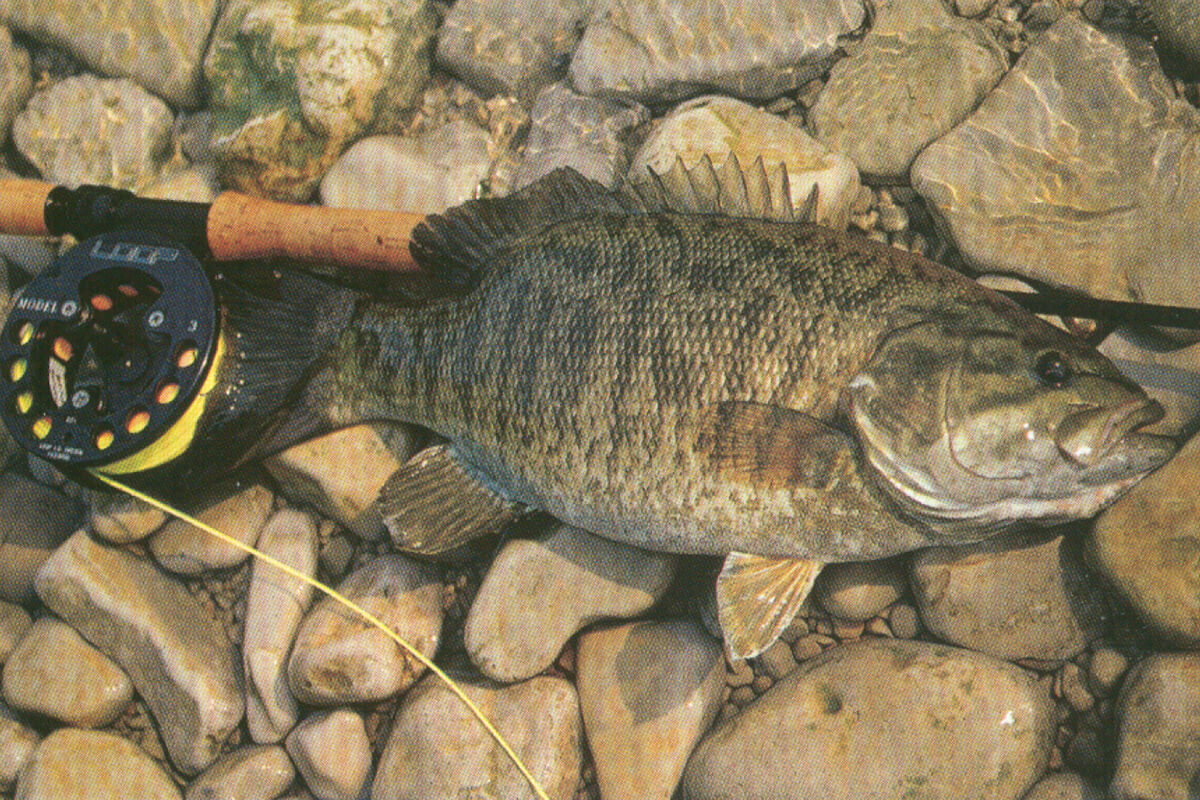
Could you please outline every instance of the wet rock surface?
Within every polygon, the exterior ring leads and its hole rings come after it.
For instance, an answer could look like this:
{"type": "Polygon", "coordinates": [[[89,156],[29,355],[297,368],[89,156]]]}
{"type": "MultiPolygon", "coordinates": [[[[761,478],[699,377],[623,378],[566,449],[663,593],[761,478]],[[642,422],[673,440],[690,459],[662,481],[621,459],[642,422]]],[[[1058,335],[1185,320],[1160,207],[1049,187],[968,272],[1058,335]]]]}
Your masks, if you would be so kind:
{"type": "Polygon", "coordinates": [[[675,558],[606,540],[570,526],[562,526],[541,540],[514,540],[506,544],[492,565],[476,597],[464,629],[464,644],[473,664],[485,675],[507,683],[531,677],[551,665],[568,639],[586,625],[602,619],[628,617],[646,611],[667,589],[675,570],[675,558]]]}
{"type": "Polygon", "coordinates": [[[1154,655],[1141,661],[1127,676],[1118,701],[1120,724],[1116,769],[1108,795],[1116,800],[1139,800],[1150,797],[1183,800],[1194,796],[1200,776],[1200,656],[1194,654],[1154,655]]]}
{"type": "Polygon", "coordinates": [[[1018,63],[966,121],[928,147],[912,166],[912,184],[945,220],[963,253],[976,264],[1075,288],[1095,296],[1200,306],[1200,286],[1178,283],[1174,265],[1197,260],[1194,209],[1175,198],[1194,195],[1200,185],[1200,112],[1175,95],[1148,42],[1103,33],[1076,16],[1068,14],[1033,42],[1018,63]]]}
{"type": "Polygon", "coordinates": [[[347,708],[333,711],[315,714],[307,718],[287,737],[286,747],[307,785],[319,800],[356,800],[371,768],[371,752],[361,716],[347,708]]]}
{"type": "Polygon", "coordinates": [[[923,148],[962,121],[1000,80],[1008,66],[1007,55],[991,32],[981,23],[965,21],[951,14],[939,0],[884,4],[866,37],[856,46],[852,55],[836,64],[809,117],[816,136],[829,150],[847,155],[862,173],[899,180],[906,177],[911,162],[923,148]]]}
{"type": "Polygon", "coordinates": [[[6,144],[13,120],[24,106],[33,90],[30,55],[27,50],[13,40],[11,32],[6,28],[0,27],[0,146],[6,144]]]}
{"type": "Polygon", "coordinates": [[[843,798],[920,796],[932,798],[1020,798],[1046,767],[1054,729],[1053,703],[1032,677],[1015,666],[965,650],[926,643],[874,640],[838,647],[799,668],[735,717],[719,723],[700,743],[683,773],[682,796],[694,800],[735,796],[743,798],[798,798],[812,796],[843,798]],[[859,757],[872,752],[869,764],[859,757]]]}
{"type": "MultiPolygon", "coordinates": [[[[181,519],[171,519],[150,537],[148,545],[156,560],[167,570],[183,574],[197,574],[207,570],[232,567],[244,561],[248,556],[244,551],[211,535],[181,519]]],[[[274,498],[272,492],[262,485],[253,485],[233,492],[219,492],[215,500],[189,511],[191,515],[246,545],[254,545],[272,507],[274,498]]]]}
{"type": "Polygon", "coordinates": [[[217,800],[222,797],[231,800],[270,800],[281,795],[292,782],[295,775],[295,768],[283,747],[276,745],[253,745],[235,750],[223,756],[189,784],[184,794],[185,800],[217,800]]]}
{"type": "Polygon", "coordinates": [[[35,730],[24,724],[6,707],[0,706],[0,791],[8,792],[14,789],[19,774],[29,760],[40,741],[40,737],[35,730]]]}
{"type": "Polygon", "coordinates": [[[65,728],[54,732],[40,743],[19,777],[16,794],[24,800],[50,800],[54,798],[90,797],[102,800],[135,797],[151,800],[176,800],[182,796],[171,778],[143,751],[127,740],[112,733],[65,728]]]}
{"type": "Polygon", "coordinates": [[[645,102],[671,102],[715,88],[746,98],[769,98],[798,87],[827,68],[840,37],[858,29],[865,19],[865,9],[855,0],[780,3],[769,0],[720,0],[698,4],[667,0],[598,0],[583,36],[571,60],[569,75],[575,90],[591,95],[615,94],[645,102]]]}

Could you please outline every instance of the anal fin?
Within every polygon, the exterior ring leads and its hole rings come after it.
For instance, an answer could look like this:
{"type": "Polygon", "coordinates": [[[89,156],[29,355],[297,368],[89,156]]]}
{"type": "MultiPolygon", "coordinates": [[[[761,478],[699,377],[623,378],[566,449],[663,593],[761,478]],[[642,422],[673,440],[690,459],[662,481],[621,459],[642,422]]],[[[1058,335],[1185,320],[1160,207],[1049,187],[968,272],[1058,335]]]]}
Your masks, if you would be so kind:
{"type": "Polygon", "coordinates": [[[452,550],[473,540],[499,531],[521,514],[520,507],[482,484],[449,443],[428,448],[418,453],[391,476],[380,490],[378,502],[380,513],[396,547],[403,551],[424,555],[432,555],[452,550]]]}
{"type": "Polygon", "coordinates": [[[734,659],[744,659],[758,655],[774,643],[796,615],[811,591],[823,564],[811,560],[795,558],[775,558],[732,552],[726,558],[716,585],[716,597],[718,618],[729,654],[734,659]]]}

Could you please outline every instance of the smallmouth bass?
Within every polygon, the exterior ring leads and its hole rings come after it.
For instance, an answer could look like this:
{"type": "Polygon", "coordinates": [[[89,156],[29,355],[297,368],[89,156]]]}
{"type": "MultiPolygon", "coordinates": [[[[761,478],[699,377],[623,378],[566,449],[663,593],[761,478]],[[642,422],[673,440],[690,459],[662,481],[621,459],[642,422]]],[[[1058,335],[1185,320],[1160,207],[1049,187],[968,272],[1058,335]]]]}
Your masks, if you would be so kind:
{"type": "Polygon", "coordinates": [[[349,315],[327,364],[308,384],[308,403],[339,424],[382,418],[421,424],[449,440],[399,471],[381,493],[381,508],[399,548],[426,553],[449,549],[489,530],[521,506],[534,507],[596,534],[654,550],[728,556],[717,586],[718,615],[732,656],[745,657],[764,650],[792,618],[824,562],[880,558],[930,545],[974,542],[1020,522],[1052,523],[1093,515],[1174,453],[1172,441],[1136,430],[1162,416],[1162,409],[1096,351],[947,267],[866,239],[809,224],[702,213],[722,204],[667,192],[618,195],[565,169],[507,198],[473,201],[429,220],[414,233],[414,256],[457,289],[418,306],[361,300],[349,315]]]}

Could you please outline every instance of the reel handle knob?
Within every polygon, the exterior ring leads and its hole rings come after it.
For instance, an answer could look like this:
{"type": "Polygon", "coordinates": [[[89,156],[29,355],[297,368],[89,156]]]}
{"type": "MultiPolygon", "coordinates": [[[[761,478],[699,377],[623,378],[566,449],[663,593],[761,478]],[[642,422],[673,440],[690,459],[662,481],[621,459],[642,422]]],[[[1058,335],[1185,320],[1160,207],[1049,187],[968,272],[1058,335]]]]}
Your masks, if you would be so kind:
{"type": "Polygon", "coordinates": [[[252,197],[234,192],[225,192],[218,196],[210,208],[207,224],[207,240],[212,255],[219,260],[244,260],[280,257],[304,262],[390,271],[411,271],[417,269],[408,248],[412,231],[423,218],[423,214],[397,211],[344,209],[286,204],[252,197]]]}

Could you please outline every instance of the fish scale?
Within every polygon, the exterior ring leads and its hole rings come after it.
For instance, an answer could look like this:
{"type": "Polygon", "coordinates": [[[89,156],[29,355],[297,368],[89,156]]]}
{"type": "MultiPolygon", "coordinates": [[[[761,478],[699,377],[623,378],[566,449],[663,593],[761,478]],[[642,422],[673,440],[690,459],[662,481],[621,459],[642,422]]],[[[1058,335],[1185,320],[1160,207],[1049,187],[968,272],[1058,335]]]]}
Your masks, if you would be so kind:
{"type": "Polygon", "coordinates": [[[871,259],[815,225],[660,213],[573,220],[532,236],[492,268],[472,293],[422,308],[371,305],[351,327],[382,332],[371,370],[360,371],[363,336],[346,336],[338,363],[352,366],[339,375],[339,406],[421,424],[447,437],[510,497],[602,534],[655,549],[721,553],[736,549],[842,559],[875,557],[911,547],[914,536],[906,525],[883,540],[860,536],[832,545],[813,533],[829,515],[827,504],[807,488],[765,489],[732,483],[707,469],[694,450],[704,412],[729,399],[803,410],[824,421],[833,418],[840,388],[871,353],[874,339],[888,328],[889,311],[946,302],[948,286],[966,302],[983,306],[996,302],[964,279],[930,283],[912,259],[871,259]]]}

